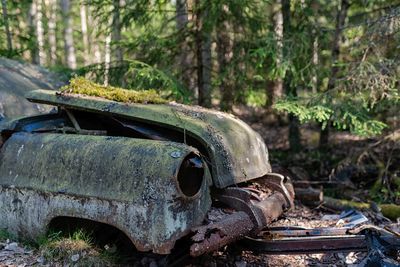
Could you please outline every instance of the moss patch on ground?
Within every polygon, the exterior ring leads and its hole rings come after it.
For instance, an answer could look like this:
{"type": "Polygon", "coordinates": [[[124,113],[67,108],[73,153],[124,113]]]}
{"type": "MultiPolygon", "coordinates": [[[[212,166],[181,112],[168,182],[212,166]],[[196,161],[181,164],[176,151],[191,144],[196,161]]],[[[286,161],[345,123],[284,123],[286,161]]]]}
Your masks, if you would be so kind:
{"type": "Polygon", "coordinates": [[[72,94],[77,94],[89,96],[99,97],[110,100],[119,102],[132,103],[160,104],[168,102],[164,99],[154,90],[129,90],[121,88],[110,86],[104,86],[90,81],[82,77],[75,77],[70,80],[70,84],[62,87],[61,92],[65,94],[71,93],[72,94]]]}

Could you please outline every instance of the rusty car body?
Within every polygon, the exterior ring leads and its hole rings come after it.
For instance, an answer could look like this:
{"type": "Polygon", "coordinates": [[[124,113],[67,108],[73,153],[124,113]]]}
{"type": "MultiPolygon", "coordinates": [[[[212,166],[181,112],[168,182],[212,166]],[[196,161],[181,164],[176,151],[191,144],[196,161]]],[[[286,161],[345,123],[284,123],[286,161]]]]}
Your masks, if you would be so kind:
{"type": "Polygon", "coordinates": [[[124,233],[139,251],[150,251],[160,254],[169,254],[177,240],[192,233],[191,256],[197,256],[220,247],[250,233],[257,233],[292,205],[294,196],[293,189],[287,177],[272,173],[267,147],[261,137],[242,121],[232,115],[207,109],[174,103],[158,104],[121,103],[100,98],[37,89],[26,96],[29,101],[58,107],[57,113],[34,116],[8,121],[0,126],[0,226],[15,234],[33,238],[45,233],[51,222],[58,218],[79,218],[111,225],[124,233]]]}

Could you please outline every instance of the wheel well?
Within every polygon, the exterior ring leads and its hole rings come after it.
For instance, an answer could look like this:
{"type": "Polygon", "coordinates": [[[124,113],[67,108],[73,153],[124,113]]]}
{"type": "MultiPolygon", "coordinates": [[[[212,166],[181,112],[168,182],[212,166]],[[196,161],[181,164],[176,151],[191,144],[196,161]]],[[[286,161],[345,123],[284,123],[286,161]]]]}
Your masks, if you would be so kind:
{"type": "Polygon", "coordinates": [[[60,232],[61,237],[68,237],[73,235],[77,231],[81,230],[90,236],[92,243],[98,247],[103,248],[107,245],[116,246],[120,254],[129,255],[137,252],[136,248],[130,239],[123,231],[112,225],[92,220],[80,218],[64,216],[60,216],[52,219],[49,223],[47,227],[47,232],[49,233],[54,232],[52,233],[60,232]]]}

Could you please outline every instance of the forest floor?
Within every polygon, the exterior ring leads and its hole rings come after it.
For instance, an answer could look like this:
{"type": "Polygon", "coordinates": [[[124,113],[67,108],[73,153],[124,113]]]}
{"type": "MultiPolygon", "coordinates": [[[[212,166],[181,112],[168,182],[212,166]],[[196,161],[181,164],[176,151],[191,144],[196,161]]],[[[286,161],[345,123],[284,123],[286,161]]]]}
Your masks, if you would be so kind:
{"type": "MultiPolygon", "coordinates": [[[[287,137],[288,127],[262,111],[251,109],[240,108],[235,110],[236,115],[243,119],[259,132],[264,139],[270,151],[271,162],[292,170],[297,175],[293,179],[308,180],[336,181],[349,186],[334,188],[324,188],[327,193],[337,197],[350,198],[359,201],[367,201],[376,195],[371,195],[370,188],[376,183],[377,171],[362,172],[353,164],[354,158],[360,164],[367,162],[371,163],[371,157],[382,163],[386,172],[385,177],[390,177],[389,172],[395,176],[399,175],[399,148],[395,141],[395,145],[386,139],[370,139],[362,138],[346,133],[333,132],[330,137],[330,148],[324,152],[318,151],[318,128],[311,125],[301,127],[303,149],[299,152],[294,154],[288,151],[288,144],[287,137]]],[[[71,241],[74,245],[67,242],[58,242],[55,246],[50,242],[45,243],[38,248],[14,242],[12,238],[0,235],[0,266],[149,266],[153,267],[162,266],[163,261],[150,255],[129,260],[127,264],[114,264],[115,260],[111,254],[92,247],[80,239],[71,241]]],[[[367,254],[363,252],[293,255],[275,255],[257,254],[250,251],[243,251],[237,245],[232,245],[211,254],[185,261],[184,266],[233,266],[238,267],[261,266],[357,266],[367,254]]],[[[328,215],[337,214],[341,212],[329,209],[321,205],[316,208],[308,207],[297,201],[294,209],[287,212],[277,221],[272,225],[279,226],[294,226],[311,227],[334,226],[337,221],[327,220],[328,215]]],[[[399,199],[389,188],[381,194],[377,193],[382,201],[398,203],[399,199]]],[[[378,219],[372,211],[365,211],[365,215],[369,218],[371,223],[381,226],[387,222],[378,219]]],[[[394,222],[400,228],[400,220],[394,222]]]]}

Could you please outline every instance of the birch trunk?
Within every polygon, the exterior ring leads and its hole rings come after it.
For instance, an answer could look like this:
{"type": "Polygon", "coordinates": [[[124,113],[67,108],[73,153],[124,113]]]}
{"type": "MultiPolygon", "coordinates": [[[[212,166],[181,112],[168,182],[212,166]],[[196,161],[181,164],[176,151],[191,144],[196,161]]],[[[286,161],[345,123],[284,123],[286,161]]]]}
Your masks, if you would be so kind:
{"type": "Polygon", "coordinates": [[[69,68],[74,69],[76,68],[76,57],[74,44],[73,37],[72,20],[70,14],[71,9],[70,4],[70,0],[61,0],[61,8],[63,16],[64,28],[64,42],[65,58],[66,64],[69,68]]]}
{"type": "Polygon", "coordinates": [[[46,11],[46,15],[48,19],[48,40],[50,51],[49,57],[50,63],[51,65],[55,65],[57,62],[57,45],[56,32],[57,10],[57,4],[56,0],[45,0],[45,5],[47,6],[46,11]]]}
{"type": "Polygon", "coordinates": [[[109,35],[107,35],[105,42],[105,58],[104,62],[105,66],[104,77],[104,86],[108,86],[109,84],[109,74],[111,59],[111,48],[110,46],[112,37],[110,33],[109,35]]]}
{"type": "Polygon", "coordinates": [[[82,32],[83,46],[84,53],[83,57],[84,61],[84,64],[87,65],[91,64],[90,57],[90,48],[88,32],[87,23],[87,14],[86,10],[87,8],[85,4],[86,3],[81,2],[80,7],[81,28],[82,32]]]}
{"type": "Polygon", "coordinates": [[[2,4],[2,8],[3,18],[5,29],[6,34],[7,38],[7,47],[9,54],[13,50],[12,39],[12,37],[9,25],[8,16],[7,4],[6,0],[2,0],[1,2],[2,4]]]}
{"type": "Polygon", "coordinates": [[[37,9],[35,21],[36,27],[37,46],[38,48],[38,64],[41,65],[46,65],[47,59],[47,57],[44,46],[44,37],[43,20],[42,22],[43,16],[43,4],[42,0],[36,0],[36,7],[37,9]]]}

